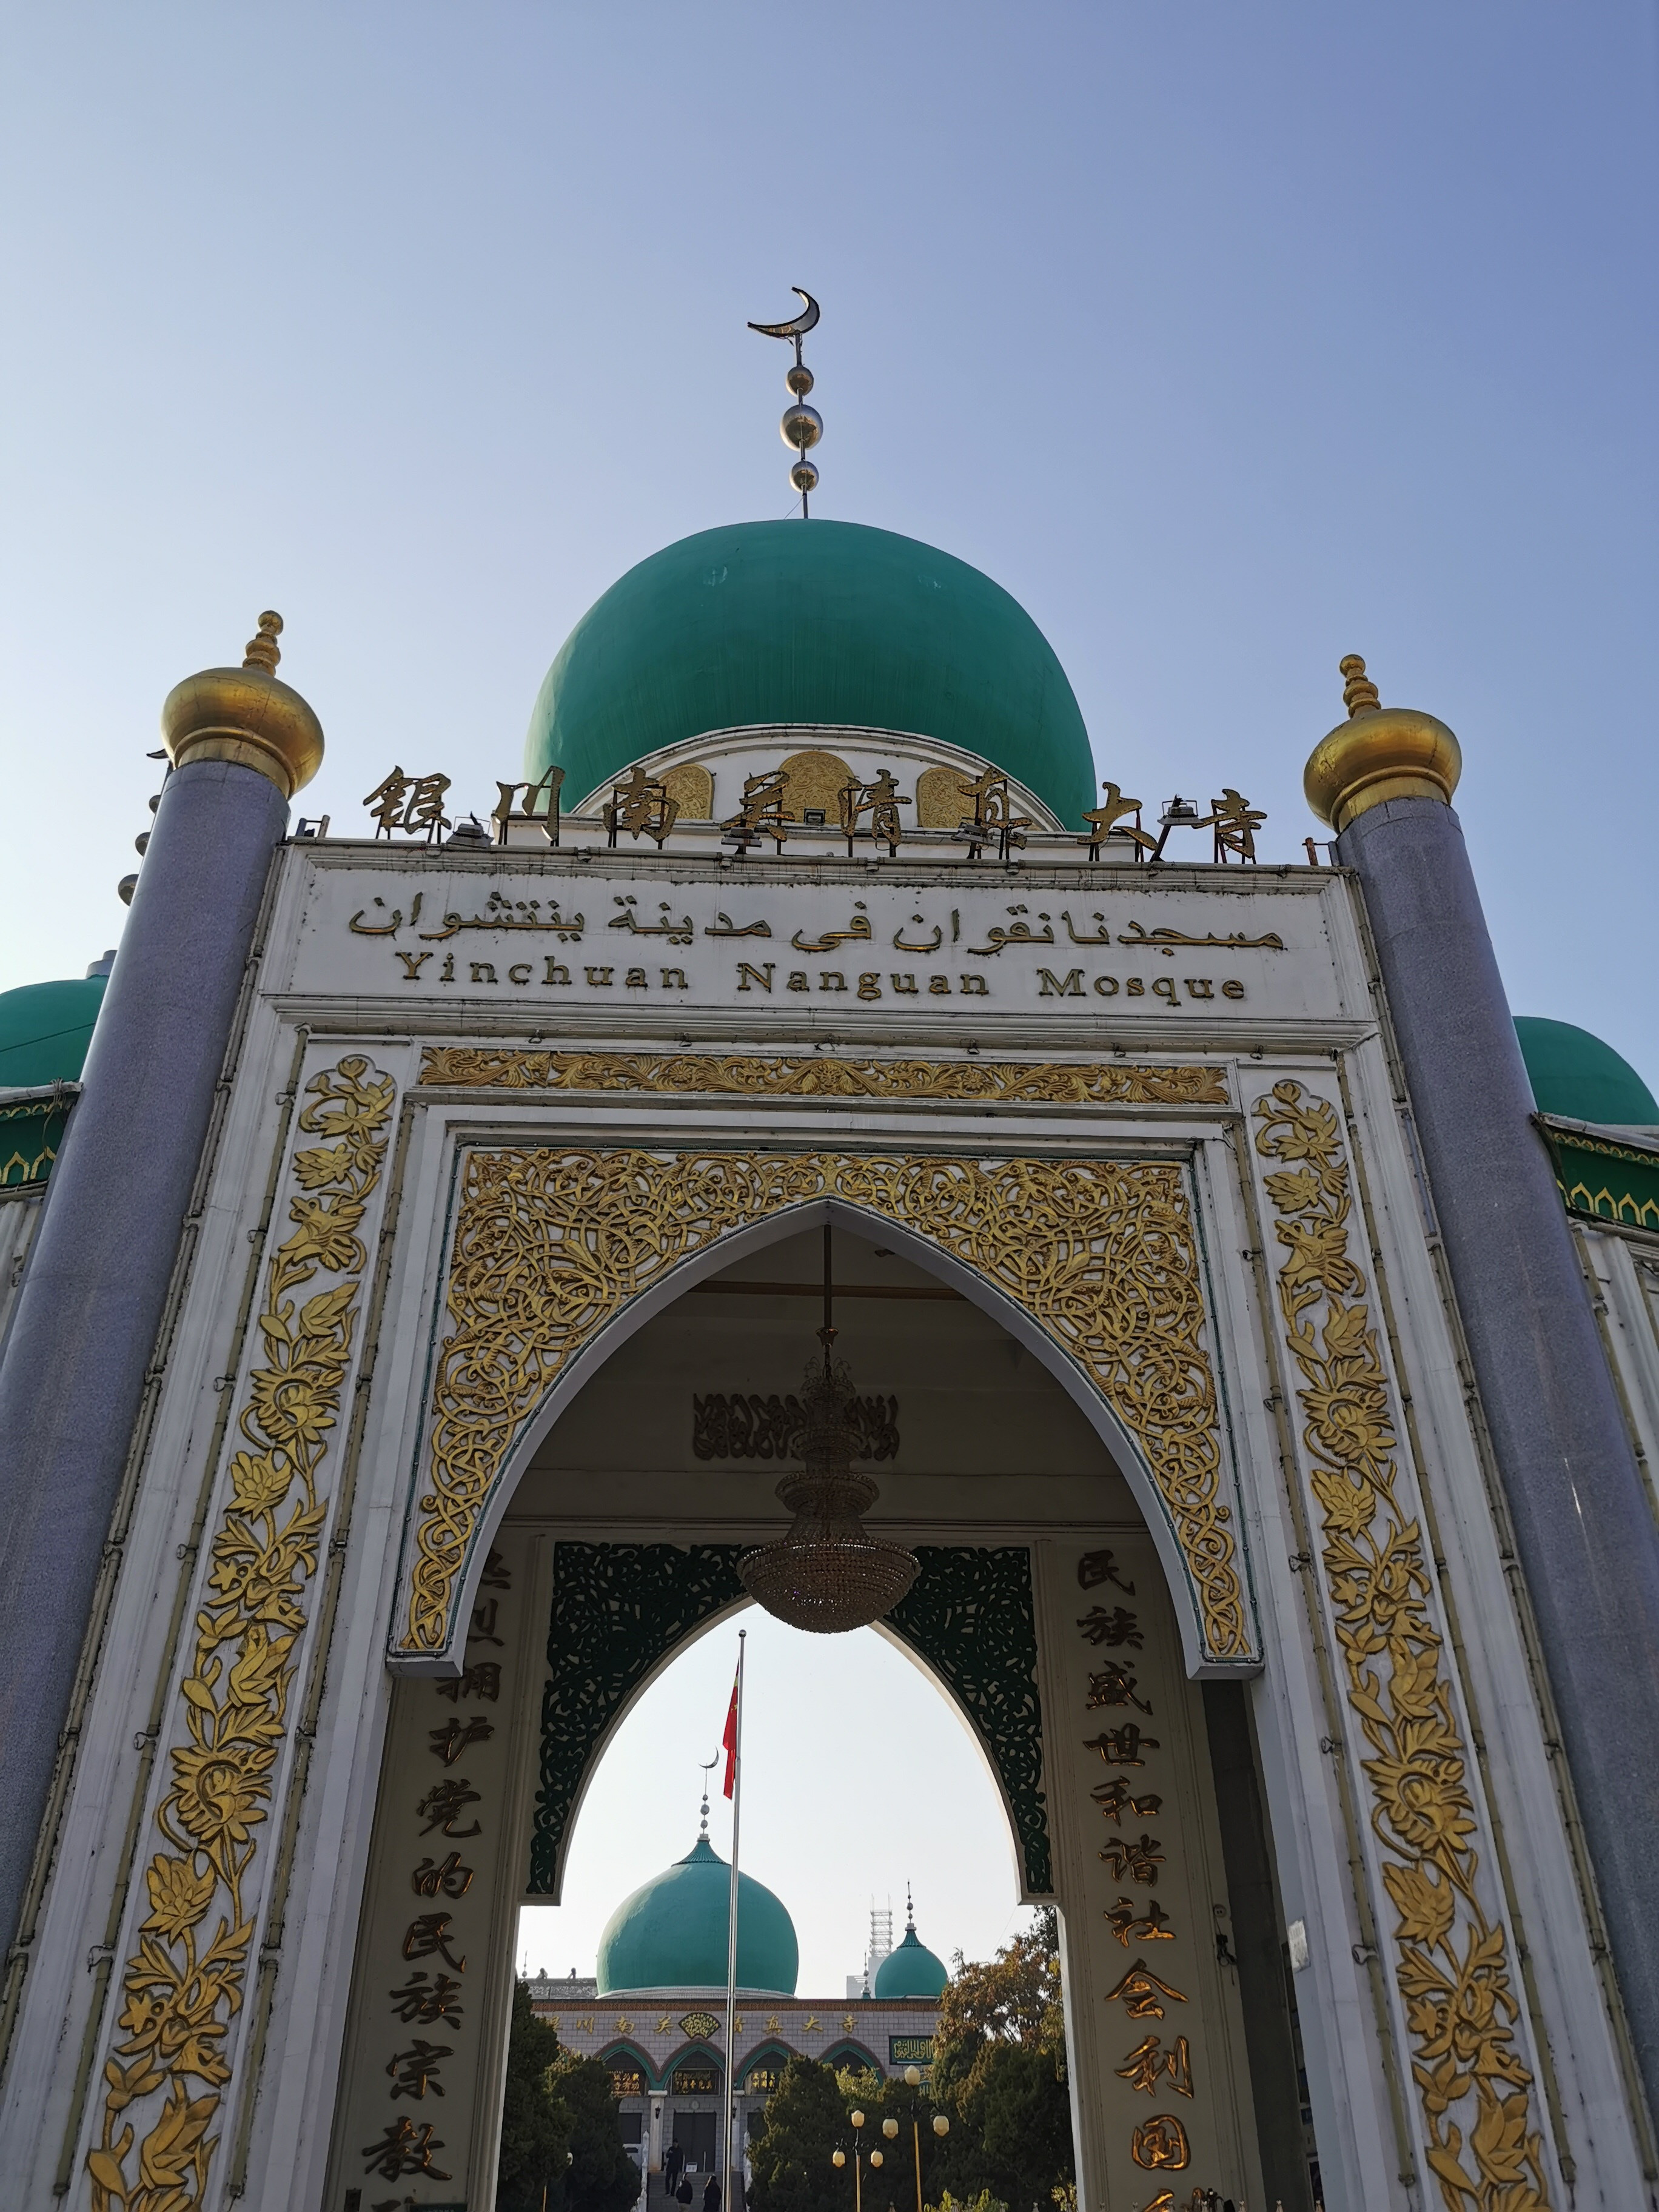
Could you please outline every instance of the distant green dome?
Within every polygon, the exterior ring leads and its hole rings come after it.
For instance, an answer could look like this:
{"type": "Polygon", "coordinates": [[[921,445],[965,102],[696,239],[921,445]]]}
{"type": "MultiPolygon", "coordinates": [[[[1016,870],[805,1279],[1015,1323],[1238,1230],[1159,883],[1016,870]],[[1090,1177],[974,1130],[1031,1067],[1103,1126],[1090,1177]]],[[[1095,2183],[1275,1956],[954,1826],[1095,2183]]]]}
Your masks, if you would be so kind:
{"type": "MultiPolygon", "coordinates": [[[[612,1914],[599,1940],[597,1970],[599,1995],[665,1989],[724,1988],[727,1970],[730,1869],[702,1836],[687,1856],[635,1891],[612,1914]]],[[[791,1917],[781,1900],[763,1885],[739,1873],[738,1985],[750,1990],[793,1996],[799,1971],[798,1942],[791,1917]]]]}
{"type": "Polygon", "coordinates": [[[1536,1104],[1540,1112],[1595,1123],[1659,1127],[1659,1105],[1638,1073],[1612,1047],[1583,1029],[1553,1019],[1516,1016],[1515,1024],[1536,1104]]]}
{"type": "Polygon", "coordinates": [[[23,986],[0,994],[0,1087],[26,1087],[80,1078],[106,981],[105,975],[23,986]]]}
{"type": "Polygon", "coordinates": [[[525,774],[533,781],[554,763],[564,767],[563,802],[572,806],[633,761],[717,729],[777,723],[851,726],[930,735],[983,757],[1022,781],[1069,824],[1079,824],[1097,789],[1087,732],[1064,669],[1034,621],[1002,586],[953,556],[904,537],[856,523],[793,519],[726,526],[685,538],[635,566],[605,592],[571,632],[542,686],[526,740],[525,774]]]}
{"type": "Polygon", "coordinates": [[[908,1998],[934,2000],[941,1996],[950,1979],[948,1970],[937,1955],[920,1942],[914,1924],[909,1924],[902,1942],[879,1965],[871,1992],[874,1998],[908,1998]]]}

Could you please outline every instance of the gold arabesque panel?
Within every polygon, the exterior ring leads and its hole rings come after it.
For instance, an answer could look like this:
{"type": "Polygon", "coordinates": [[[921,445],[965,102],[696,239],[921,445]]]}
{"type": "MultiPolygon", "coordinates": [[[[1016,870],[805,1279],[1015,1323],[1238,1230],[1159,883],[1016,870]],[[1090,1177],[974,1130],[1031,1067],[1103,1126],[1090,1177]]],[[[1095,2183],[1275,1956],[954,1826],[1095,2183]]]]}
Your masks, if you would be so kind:
{"type": "Polygon", "coordinates": [[[789,1206],[830,1194],[910,1230],[1021,1304],[1084,1373],[1138,1443],[1167,1507],[1193,1581],[1208,1657],[1245,1662],[1256,1656],[1228,1507],[1222,1500],[1217,1392],[1205,1340],[1206,1313],[1196,1234],[1181,1170],[1171,1163],[1016,1159],[553,1148],[476,1149],[465,1155],[447,1291],[450,1327],[437,1362],[405,1618],[396,1649],[410,1656],[442,1649],[468,1548],[518,1431],[572,1358],[624,1304],[688,1257],[789,1206]]]}
{"type": "Polygon", "coordinates": [[[1073,1104],[1155,1104],[1224,1105],[1229,1103],[1224,1069],[1212,1066],[1147,1066],[1127,1063],[1033,1063],[973,1059],[952,1062],[830,1056],[586,1052],[444,1046],[424,1048],[420,1081],[423,1085],[893,1099],[926,1099],[1073,1104]]]}
{"type": "Polygon", "coordinates": [[[664,769],[659,780],[678,808],[679,819],[703,821],[713,817],[714,778],[709,769],[697,763],[679,763],[664,769]]]}
{"type": "Polygon", "coordinates": [[[785,817],[799,822],[807,809],[822,810],[832,827],[839,819],[839,793],[849,783],[857,781],[847,763],[830,751],[815,749],[792,754],[781,763],[785,781],[785,817]]]}
{"type": "Polygon", "coordinates": [[[1285,1255],[1276,1282],[1286,1343],[1302,1377],[1303,1441],[1322,1523],[1323,1583],[1351,1707],[1365,1744],[1372,1828],[1386,1852],[1382,1877],[1395,1910],[1394,1971],[1403,2002],[1431,2168],[1447,2212],[1544,2212],[1549,2203],[1540,2137],[1531,2128],[1532,2075],[1515,2047],[1516,1996],[1504,1924],[1482,1900],[1468,1765],[1419,1523],[1400,1498],[1395,1419],[1360,1268],[1349,1255],[1350,1178],[1334,1106],[1286,1079],[1255,1103],[1257,1152],[1287,1164],[1263,1179],[1285,1255]]]}
{"type": "Polygon", "coordinates": [[[955,830],[962,820],[973,813],[974,799],[969,794],[973,779],[960,769],[935,765],[921,772],[915,789],[916,825],[921,828],[940,828],[955,830]]]}
{"type": "Polygon", "coordinates": [[[94,2211],[185,2212],[206,2202],[220,2106],[232,2072],[226,2054],[229,2027],[243,2001],[258,1904],[250,1880],[269,1809],[329,1504],[319,1481],[348,1370],[366,1253],[359,1231],[384,1167],[396,1085],[356,1054],[311,1079],[299,1130],[326,1140],[294,1153],[289,1234],[270,1258],[259,1316],[264,1359],[249,1374],[228,1496],[210,1540],[189,1672],[180,1685],[168,1787],[155,1814],[163,1845],[145,1870],[149,1908],[125,1967],[115,2043],[103,2069],[104,2104],[99,2139],[87,2157],[94,2211]],[[296,1294],[322,1274],[333,1280],[298,1303],[296,1294]]]}

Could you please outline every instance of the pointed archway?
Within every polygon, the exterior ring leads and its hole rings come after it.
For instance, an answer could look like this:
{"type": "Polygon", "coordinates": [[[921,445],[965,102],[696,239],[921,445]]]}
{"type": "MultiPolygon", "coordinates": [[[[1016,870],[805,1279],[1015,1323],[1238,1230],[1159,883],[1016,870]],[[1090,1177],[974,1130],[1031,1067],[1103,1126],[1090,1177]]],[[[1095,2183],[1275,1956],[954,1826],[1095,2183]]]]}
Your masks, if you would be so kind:
{"type": "Polygon", "coordinates": [[[989,1313],[1040,1359],[1091,1421],[1136,1494],[1175,1602],[1187,1668],[1193,1675],[1253,1673],[1261,1656],[1237,1533],[1240,1523],[1206,1302],[1204,1261],[1182,1165],[1170,1161],[1063,1158],[984,1162],[952,1156],[477,1148],[462,1153],[425,1425],[387,1659],[399,1672],[452,1674],[486,1557],[519,1472],[582,1385],[629,1336],[702,1278],[817,1220],[878,1225],[919,1263],[989,1313]]]}

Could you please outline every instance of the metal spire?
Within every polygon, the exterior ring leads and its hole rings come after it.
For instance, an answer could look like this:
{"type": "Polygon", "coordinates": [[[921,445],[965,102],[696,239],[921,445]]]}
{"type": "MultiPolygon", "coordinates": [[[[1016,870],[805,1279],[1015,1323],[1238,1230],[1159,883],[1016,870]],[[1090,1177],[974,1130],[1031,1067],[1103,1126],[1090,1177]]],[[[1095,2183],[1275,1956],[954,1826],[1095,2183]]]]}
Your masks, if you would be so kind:
{"type": "Polygon", "coordinates": [[[809,495],[819,482],[817,469],[806,457],[807,451],[817,443],[823,434],[823,419],[816,410],[805,404],[806,396],[813,388],[815,379],[802,360],[802,340],[819,321],[820,309],[815,300],[799,287],[792,287],[805,304],[802,313],[787,321],[768,325],[752,322],[747,326],[763,335],[793,342],[795,360],[786,373],[786,383],[793,399],[781,419],[781,438],[799,455],[790,469],[790,481],[801,497],[803,519],[809,515],[809,495]]]}

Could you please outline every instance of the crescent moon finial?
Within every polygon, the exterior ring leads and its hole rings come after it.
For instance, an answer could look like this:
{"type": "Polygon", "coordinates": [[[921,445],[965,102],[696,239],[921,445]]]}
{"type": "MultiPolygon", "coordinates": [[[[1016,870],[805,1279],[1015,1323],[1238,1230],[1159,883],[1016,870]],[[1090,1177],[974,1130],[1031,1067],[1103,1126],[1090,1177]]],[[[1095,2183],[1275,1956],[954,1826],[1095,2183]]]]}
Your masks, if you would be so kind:
{"type": "Polygon", "coordinates": [[[760,334],[784,340],[799,339],[811,331],[817,325],[821,312],[817,302],[800,287],[792,286],[797,295],[805,304],[803,312],[792,319],[772,325],[764,325],[750,321],[747,326],[760,334]]]}
{"type": "Polygon", "coordinates": [[[791,483],[801,497],[803,520],[809,515],[808,496],[818,482],[818,469],[807,457],[807,450],[821,439],[823,426],[821,416],[805,402],[814,384],[813,375],[802,359],[802,340],[820,321],[818,302],[801,287],[791,287],[804,304],[801,313],[789,320],[769,325],[750,321],[748,327],[763,336],[793,342],[795,359],[786,373],[786,382],[793,400],[781,419],[781,430],[785,442],[794,449],[797,457],[789,471],[791,483]]]}

